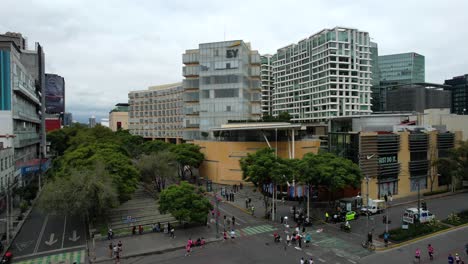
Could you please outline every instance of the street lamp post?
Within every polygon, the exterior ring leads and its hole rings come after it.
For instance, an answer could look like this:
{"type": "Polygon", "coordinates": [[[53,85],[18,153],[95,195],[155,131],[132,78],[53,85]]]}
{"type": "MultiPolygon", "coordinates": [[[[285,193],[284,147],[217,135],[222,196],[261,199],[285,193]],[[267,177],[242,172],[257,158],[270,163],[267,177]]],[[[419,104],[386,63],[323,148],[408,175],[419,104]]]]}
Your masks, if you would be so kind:
{"type": "Polygon", "coordinates": [[[214,197],[216,205],[216,211],[215,215],[216,225],[216,238],[219,238],[219,202],[220,202],[217,195],[217,188],[214,193],[214,197]]]}

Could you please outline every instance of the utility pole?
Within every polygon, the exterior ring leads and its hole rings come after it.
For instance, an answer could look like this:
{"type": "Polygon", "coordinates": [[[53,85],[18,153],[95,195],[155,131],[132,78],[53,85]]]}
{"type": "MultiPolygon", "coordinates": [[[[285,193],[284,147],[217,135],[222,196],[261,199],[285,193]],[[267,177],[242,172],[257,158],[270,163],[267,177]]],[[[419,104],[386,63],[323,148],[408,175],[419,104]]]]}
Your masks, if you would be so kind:
{"type": "Polygon", "coordinates": [[[216,211],[215,215],[216,223],[216,238],[219,238],[219,200],[217,196],[217,190],[215,190],[214,195],[214,197],[216,205],[216,211]]]}
{"type": "Polygon", "coordinates": [[[367,196],[366,205],[366,209],[367,207],[366,214],[366,226],[368,233],[369,231],[369,214],[370,216],[369,211],[369,178],[366,174],[366,198],[367,196]]]}

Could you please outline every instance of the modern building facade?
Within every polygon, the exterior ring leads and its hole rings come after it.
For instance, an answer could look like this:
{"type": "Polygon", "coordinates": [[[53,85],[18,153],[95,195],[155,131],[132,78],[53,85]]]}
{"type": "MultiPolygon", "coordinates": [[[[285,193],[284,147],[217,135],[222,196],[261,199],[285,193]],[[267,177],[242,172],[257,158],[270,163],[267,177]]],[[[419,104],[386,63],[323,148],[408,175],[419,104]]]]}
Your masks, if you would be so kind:
{"type": "Polygon", "coordinates": [[[372,70],[371,79],[372,77],[371,84],[372,97],[371,102],[372,106],[371,108],[373,112],[377,112],[382,111],[383,107],[381,104],[381,98],[380,100],[381,95],[380,80],[380,71],[378,61],[378,44],[374,42],[371,42],[370,53],[371,51],[371,72],[372,70]]]}
{"type": "Polygon", "coordinates": [[[468,115],[468,74],[464,75],[455,77],[449,80],[445,80],[445,84],[451,86],[445,89],[452,91],[452,95],[451,112],[455,114],[462,115],[468,115]]]}
{"type": "Polygon", "coordinates": [[[73,118],[72,113],[67,112],[63,114],[63,126],[71,126],[72,124],[73,118]]]}
{"type": "MultiPolygon", "coordinates": [[[[0,35],[0,122],[0,133],[1,137],[10,139],[6,141],[2,141],[4,148],[13,148],[14,157],[13,162],[15,169],[14,176],[9,173],[9,179],[3,179],[3,187],[7,181],[11,184],[28,184],[40,170],[35,167],[31,167],[31,164],[37,163],[44,157],[46,157],[45,130],[45,117],[43,114],[45,110],[43,93],[44,89],[44,54],[40,45],[36,44],[36,50],[25,50],[21,48],[26,46],[20,34],[12,39],[7,35],[0,35]],[[15,43],[19,42],[20,46],[15,43]]],[[[8,154],[7,156],[11,155],[11,150],[7,150],[8,154]]]]}
{"type": "Polygon", "coordinates": [[[292,121],[299,122],[317,122],[326,121],[332,118],[355,115],[367,115],[371,113],[371,49],[369,33],[355,29],[337,27],[332,29],[325,29],[297,43],[285,47],[278,50],[273,65],[274,78],[275,84],[273,96],[273,115],[277,116],[282,112],[288,112],[292,117],[292,121]]]}
{"type": "Polygon", "coordinates": [[[210,129],[225,124],[230,120],[255,120],[260,118],[261,112],[260,56],[258,52],[251,49],[250,44],[240,40],[199,44],[198,49],[187,50],[183,55],[183,66],[184,110],[185,117],[183,125],[184,129],[183,139],[191,140],[209,137],[210,129]]]}
{"type": "Polygon", "coordinates": [[[261,110],[262,116],[272,116],[272,97],[274,88],[273,67],[273,61],[275,60],[275,56],[270,55],[266,54],[261,56],[261,87],[262,85],[261,93],[261,110]]]}
{"type": "Polygon", "coordinates": [[[120,103],[116,104],[114,109],[110,111],[109,116],[109,126],[112,131],[124,130],[128,130],[129,110],[129,104],[127,103],[120,103]]]}
{"type": "MultiPolygon", "coordinates": [[[[398,198],[417,194],[418,190],[422,193],[432,190],[438,190],[447,188],[447,175],[438,175],[434,161],[438,158],[446,157],[448,153],[462,137],[461,132],[457,131],[439,131],[429,126],[419,125],[421,116],[409,114],[373,115],[366,117],[349,119],[348,132],[329,132],[329,144],[331,152],[350,159],[359,165],[365,177],[369,177],[369,181],[363,180],[361,187],[361,195],[369,194],[369,198],[374,199],[383,198],[386,194],[398,198]]],[[[338,126],[343,125],[343,119],[338,126]]]]}
{"type": "Polygon", "coordinates": [[[425,56],[412,52],[407,52],[409,53],[393,54],[378,56],[378,62],[380,78],[380,83],[379,106],[379,111],[387,111],[387,103],[386,101],[388,89],[406,84],[421,83],[425,83],[425,56]]]}
{"type": "Polygon", "coordinates": [[[423,113],[425,109],[438,108],[451,108],[451,92],[443,89],[447,86],[442,85],[426,83],[421,84],[412,84],[399,86],[388,90],[387,93],[387,111],[405,111],[409,112],[413,111],[423,113]]]}
{"type": "Polygon", "coordinates": [[[147,139],[153,139],[164,140],[168,142],[178,143],[181,142],[183,129],[182,123],[184,118],[183,111],[183,98],[184,90],[181,83],[174,83],[149,87],[148,90],[132,91],[129,94],[129,132],[134,135],[139,135],[147,139]]]}

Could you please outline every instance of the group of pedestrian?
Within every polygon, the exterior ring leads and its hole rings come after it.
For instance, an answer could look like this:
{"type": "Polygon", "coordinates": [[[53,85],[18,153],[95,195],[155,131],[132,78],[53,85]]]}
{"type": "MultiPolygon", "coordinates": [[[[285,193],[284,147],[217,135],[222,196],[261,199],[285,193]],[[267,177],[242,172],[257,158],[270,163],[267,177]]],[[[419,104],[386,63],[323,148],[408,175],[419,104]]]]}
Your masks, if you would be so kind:
{"type": "Polygon", "coordinates": [[[114,258],[116,263],[120,263],[120,259],[123,249],[123,245],[121,241],[119,240],[117,244],[113,244],[113,242],[112,241],[109,245],[109,254],[110,258],[114,258]]]}
{"type": "Polygon", "coordinates": [[[243,187],[242,183],[239,183],[239,185],[235,184],[233,186],[233,190],[235,193],[240,192],[238,191],[243,189],[243,187]]]}
{"type": "Polygon", "coordinates": [[[228,234],[231,239],[235,239],[236,233],[235,235],[235,230],[233,229],[232,228],[229,232],[229,234],[226,230],[225,228],[222,234],[223,234],[223,238],[225,242],[228,238],[228,234]]]}
{"type": "MultiPolygon", "coordinates": [[[[449,264],[455,264],[453,263],[459,264],[463,264],[465,263],[458,253],[455,253],[454,257],[450,252],[447,259],[449,264]]],[[[434,251],[435,253],[434,247],[430,244],[428,244],[427,249],[428,254],[429,258],[430,261],[434,260],[434,251]]],[[[421,261],[421,251],[418,247],[415,252],[415,262],[420,263],[421,261]]],[[[468,243],[467,245],[466,243],[465,248],[467,254],[468,256],[468,243]]]]}
{"type": "Polygon", "coordinates": [[[236,218],[233,216],[230,218],[226,216],[228,215],[224,215],[223,218],[223,223],[224,229],[228,228],[229,229],[235,229],[235,222],[236,218]]]}
{"type": "MultiPolygon", "coordinates": [[[[142,235],[144,230],[143,226],[141,225],[139,225],[138,228],[138,234],[142,235]]],[[[132,228],[132,235],[136,235],[136,231],[137,227],[133,225],[132,228]]]]}

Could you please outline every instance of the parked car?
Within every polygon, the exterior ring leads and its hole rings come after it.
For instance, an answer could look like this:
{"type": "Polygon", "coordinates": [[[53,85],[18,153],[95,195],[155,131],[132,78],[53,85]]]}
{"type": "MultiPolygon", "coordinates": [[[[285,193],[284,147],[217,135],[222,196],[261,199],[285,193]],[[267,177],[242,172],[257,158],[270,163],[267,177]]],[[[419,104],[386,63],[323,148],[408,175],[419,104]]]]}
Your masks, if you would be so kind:
{"type": "Polygon", "coordinates": [[[435,219],[435,215],[429,211],[427,210],[423,210],[421,207],[418,215],[418,209],[416,208],[407,208],[404,213],[403,218],[403,222],[409,223],[412,224],[415,222],[425,223],[435,219]]]}

